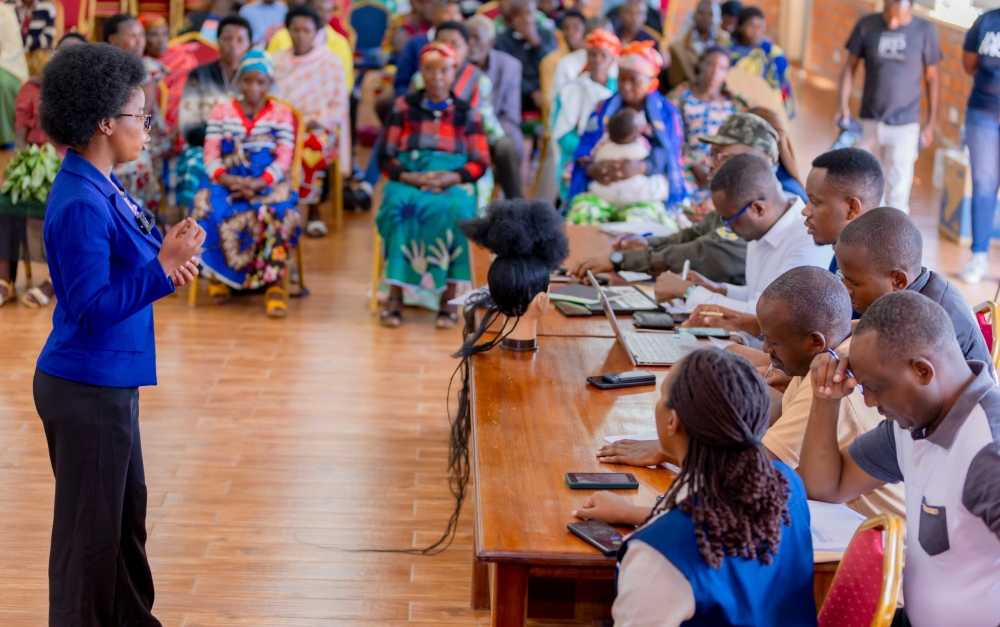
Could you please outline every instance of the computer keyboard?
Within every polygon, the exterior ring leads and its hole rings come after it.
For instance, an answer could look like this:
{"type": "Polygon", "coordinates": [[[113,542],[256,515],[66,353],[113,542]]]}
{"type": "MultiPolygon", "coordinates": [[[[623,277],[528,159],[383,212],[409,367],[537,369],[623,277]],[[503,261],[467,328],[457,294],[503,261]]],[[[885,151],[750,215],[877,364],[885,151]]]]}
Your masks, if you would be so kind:
{"type": "Polygon", "coordinates": [[[654,302],[632,286],[618,286],[614,287],[603,287],[604,291],[615,310],[655,310],[659,307],[654,302]]]}
{"type": "Polygon", "coordinates": [[[645,362],[670,364],[675,363],[691,352],[700,348],[697,339],[692,336],[680,336],[658,333],[647,333],[627,332],[623,335],[629,347],[633,352],[638,361],[645,362]]]}

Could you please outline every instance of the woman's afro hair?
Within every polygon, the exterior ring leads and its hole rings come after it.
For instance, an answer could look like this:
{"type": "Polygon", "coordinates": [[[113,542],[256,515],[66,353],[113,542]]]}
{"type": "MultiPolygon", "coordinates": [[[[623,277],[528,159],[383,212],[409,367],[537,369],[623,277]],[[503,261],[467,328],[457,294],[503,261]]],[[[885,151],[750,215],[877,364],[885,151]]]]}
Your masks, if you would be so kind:
{"type": "Polygon", "coordinates": [[[142,85],[147,73],[141,58],[103,42],[69,47],[56,53],[43,71],[40,104],[40,121],[43,129],[56,143],[75,147],[88,143],[101,121],[114,117],[120,113],[136,89],[142,85]]]}
{"type": "Polygon", "coordinates": [[[568,239],[564,231],[562,218],[550,203],[539,200],[512,199],[494,202],[487,208],[485,217],[468,220],[460,224],[461,231],[471,240],[496,254],[500,258],[530,258],[543,264],[550,270],[558,269],[569,253],[568,239]]]}

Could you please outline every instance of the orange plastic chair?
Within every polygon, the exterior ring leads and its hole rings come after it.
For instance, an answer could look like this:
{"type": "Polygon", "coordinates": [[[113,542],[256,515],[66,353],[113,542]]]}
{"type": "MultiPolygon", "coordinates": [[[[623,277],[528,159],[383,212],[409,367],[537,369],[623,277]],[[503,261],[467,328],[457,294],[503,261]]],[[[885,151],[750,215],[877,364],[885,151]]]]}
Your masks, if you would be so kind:
{"type": "Polygon", "coordinates": [[[903,531],[903,521],[898,517],[888,514],[880,514],[867,520],[858,528],[841,561],[818,617],[818,627],[888,627],[893,620],[901,586],[903,531]]]}

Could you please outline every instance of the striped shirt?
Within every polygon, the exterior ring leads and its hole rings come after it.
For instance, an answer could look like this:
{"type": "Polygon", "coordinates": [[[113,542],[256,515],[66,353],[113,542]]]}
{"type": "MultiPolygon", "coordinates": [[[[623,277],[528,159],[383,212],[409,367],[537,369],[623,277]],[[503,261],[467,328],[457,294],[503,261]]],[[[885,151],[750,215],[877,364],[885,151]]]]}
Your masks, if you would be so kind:
{"type": "Polygon", "coordinates": [[[439,110],[432,109],[421,91],[398,97],[387,121],[385,129],[385,141],[379,154],[379,164],[386,177],[396,181],[406,170],[397,157],[408,151],[430,150],[469,156],[467,163],[457,170],[465,184],[479,179],[490,165],[490,155],[480,116],[468,103],[453,96],[447,106],[439,110]]]}
{"type": "Polygon", "coordinates": [[[205,170],[213,181],[218,181],[219,177],[227,171],[222,152],[223,139],[238,140],[243,151],[252,148],[266,148],[274,153],[275,157],[262,176],[268,185],[284,178],[285,174],[290,171],[294,154],[297,123],[293,113],[286,107],[269,100],[252,120],[247,118],[239,102],[234,99],[216,105],[209,116],[204,147],[205,170]]]}

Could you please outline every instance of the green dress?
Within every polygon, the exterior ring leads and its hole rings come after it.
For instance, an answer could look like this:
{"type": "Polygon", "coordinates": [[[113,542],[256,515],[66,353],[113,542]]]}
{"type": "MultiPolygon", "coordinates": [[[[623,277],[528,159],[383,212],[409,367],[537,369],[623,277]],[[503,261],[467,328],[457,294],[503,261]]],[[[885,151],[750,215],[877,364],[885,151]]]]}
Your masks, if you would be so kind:
{"type": "MultiPolygon", "coordinates": [[[[376,219],[376,225],[383,240],[385,265],[384,282],[420,291],[427,290],[440,294],[450,282],[470,282],[469,243],[457,226],[459,221],[477,217],[477,198],[474,185],[466,184],[453,186],[439,193],[427,192],[405,183],[390,181],[384,186],[382,203],[376,219]]],[[[399,160],[408,172],[454,171],[466,163],[467,156],[428,150],[420,150],[400,154],[399,160]]]]}

